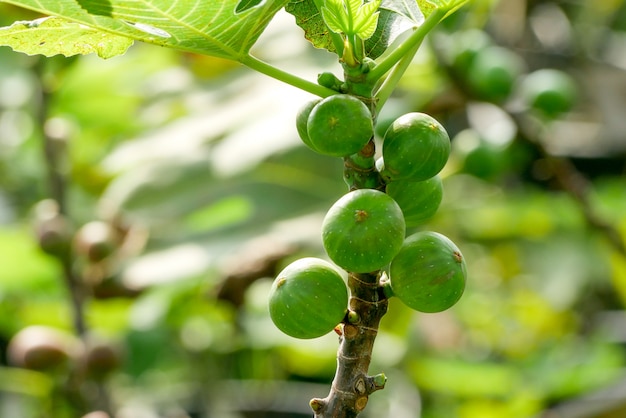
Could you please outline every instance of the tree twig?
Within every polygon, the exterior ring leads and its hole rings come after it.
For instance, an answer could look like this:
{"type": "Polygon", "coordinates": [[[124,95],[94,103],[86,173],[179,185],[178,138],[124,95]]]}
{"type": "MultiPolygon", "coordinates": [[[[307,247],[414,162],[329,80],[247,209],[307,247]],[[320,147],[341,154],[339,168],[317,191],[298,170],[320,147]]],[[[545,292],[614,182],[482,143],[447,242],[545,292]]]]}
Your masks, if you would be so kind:
{"type": "Polygon", "coordinates": [[[317,418],[355,418],[365,409],[370,394],[385,387],[386,378],[383,373],[370,377],[368,373],[374,342],[377,335],[380,321],[387,311],[388,301],[382,292],[382,288],[379,284],[377,274],[353,274],[349,275],[348,285],[351,291],[350,310],[340,331],[340,344],[337,355],[337,370],[328,396],[322,399],[318,398],[312,399],[310,404],[317,418]]]}

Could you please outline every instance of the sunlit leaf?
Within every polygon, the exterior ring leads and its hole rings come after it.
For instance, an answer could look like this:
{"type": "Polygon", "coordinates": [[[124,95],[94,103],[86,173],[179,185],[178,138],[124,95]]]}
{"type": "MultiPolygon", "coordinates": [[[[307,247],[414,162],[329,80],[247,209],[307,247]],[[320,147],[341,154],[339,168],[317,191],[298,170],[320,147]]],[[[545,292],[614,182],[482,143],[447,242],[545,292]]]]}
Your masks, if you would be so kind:
{"type": "Polygon", "coordinates": [[[285,6],[285,10],[296,18],[296,24],[304,30],[306,39],[316,48],[325,49],[331,52],[335,52],[336,50],[332,41],[329,29],[321,15],[313,0],[293,0],[285,6]]]}
{"type": "Polygon", "coordinates": [[[473,363],[456,360],[429,358],[423,358],[415,361],[411,365],[409,373],[413,375],[420,387],[429,390],[444,393],[450,393],[467,396],[505,396],[514,391],[518,387],[520,378],[518,370],[510,365],[493,363],[473,363]]]}
{"type": "MultiPolygon", "coordinates": [[[[105,2],[94,0],[7,0],[3,2],[19,6],[47,15],[62,17],[68,20],[117,35],[167,47],[235,60],[241,60],[248,52],[275,14],[286,4],[288,0],[268,0],[261,2],[253,0],[226,0],[217,2],[202,0],[178,1],[160,0],[112,0],[105,2]]],[[[31,42],[36,43],[36,38],[31,42]]]]}
{"type": "Polygon", "coordinates": [[[236,7],[235,12],[238,13],[242,13],[246,11],[251,8],[258,6],[263,0],[240,0],[236,7]]]}
{"type": "Polygon", "coordinates": [[[60,54],[67,57],[75,55],[84,55],[95,53],[102,58],[110,58],[124,53],[133,43],[132,39],[124,36],[120,36],[92,28],[60,18],[44,18],[28,22],[18,22],[6,28],[0,28],[0,44],[10,46],[13,50],[31,55],[40,54],[48,57],[60,54]]]}
{"type": "Polygon", "coordinates": [[[377,27],[379,12],[377,11],[380,5],[380,1],[367,3],[359,9],[358,18],[355,23],[357,33],[360,38],[365,40],[370,38],[374,34],[377,27]]]}
{"type": "Polygon", "coordinates": [[[435,3],[434,1],[426,0],[417,0],[417,3],[424,16],[428,16],[438,7],[435,3]]]}
{"type": "MultiPolygon", "coordinates": [[[[365,54],[371,58],[376,58],[383,54],[388,47],[403,33],[421,25],[425,18],[414,0],[383,0],[379,8],[378,22],[374,32],[365,42],[365,54]]],[[[331,52],[336,52],[328,26],[324,22],[321,14],[315,5],[314,0],[293,0],[285,6],[285,10],[295,16],[296,22],[305,32],[305,38],[317,48],[325,49],[331,52]]]]}
{"type": "Polygon", "coordinates": [[[333,1],[328,1],[325,7],[321,8],[321,13],[323,20],[326,24],[330,30],[336,33],[344,33],[349,25],[345,11],[341,2],[333,1]]]}
{"type": "Polygon", "coordinates": [[[459,8],[463,6],[468,0],[417,0],[419,7],[425,16],[427,16],[431,14],[433,10],[438,9],[443,9],[447,10],[447,16],[455,12],[459,8]]]}
{"type": "Polygon", "coordinates": [[[365,40],[372,36],[376,28],[378,17],[378,9],[382,0],[377,0],[366,3],[361,0],[327,0],[321,10],[324,21],[333,32],[359,36],[360,38],[365,40]]]}
{"type": "Polygon", "coordinates": [[[21,395],[25,395],[37,398],[46,398],[50,396],[53,388],[53,381],[49,376],[41,372],[37,371],[11,367],[0,367],[0,391],[7,393],[16,393],[21,395]]]}
{"type": "Polygon", "coordinates": [[[41,288],[50,294],[57,286],[56,278],[59,274],[59,268],[53,259],[45,254],[38,248],[30,231],[16,228],[0,229],[0,264],[2,268],[0,272],[0,293],[10,291],[23,292],[31,292],[41,288]]]}

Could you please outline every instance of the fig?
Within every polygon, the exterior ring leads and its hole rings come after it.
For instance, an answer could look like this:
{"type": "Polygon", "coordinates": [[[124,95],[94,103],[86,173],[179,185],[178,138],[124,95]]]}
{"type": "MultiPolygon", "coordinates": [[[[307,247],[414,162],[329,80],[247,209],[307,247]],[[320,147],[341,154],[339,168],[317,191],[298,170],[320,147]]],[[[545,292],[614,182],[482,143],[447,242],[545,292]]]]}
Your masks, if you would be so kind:
{"type": "Polygon", "coordinates": [[[323,72],[318,75],[317,80],[318,84],[336,91],[340,91],[342,87],[343,82],[339,79],[331,72],[323,72]]]}
{"type": "Polygon", "coordinates": [[[524,102],[531,108],[549,117],[553,118],[561,114],[568,112],[574,105],[578,95],[577,86],[574,80],[566,73],[560,70],[554,69],[541,69],[533,72],[526,76],[522,81],[520,85],[520,94],[524,102]]]}
{"type": "Polygon", "coordinates": [[[504,101],[510,95],[517,80],[524,72],[525,64],[521,57],[510,49],[498,46],[488,46],[479,52],[472,61],[468,69],[467,80],[470,89],[475,96],[480,99],[497,103],[504,101]]]}
{"type": "Polygon", "coordinates": [[[459,300],[463,293],[466,281],[466,266],[465,261],[458,247],[448,238],[441,234],[430,231],[422,231],[408,237],[397,256],[392,261],[389,268],[389,280],[392,292],[396,296],[407,306],[417,311],[429,313],[441,312],[451,307],[459,300]]]}
{"type": "Polygon", "coordinates": [[[84,256],[91,262],[98,262],[110,256],[116,249],[118,245],[118,238],[115,230],[109,223],[102,221],[92,221],[83,225],[76,233],[74,239],[74,247],[77,253],[84,256]]]}
{"type": "Polygon", "coordinates": [[[374,272],[388,265],[401,248],[405,235],[405,223],[401,209],[393,199],[383,192],[372,189],[359,189],[350,192],[340,198],[328,211],[323,221],[322,228],[322,236],[325,249],[332,261],[339,266],[350,272],[361,273],[374,272]]]}
{"type": "Polygon", "coordinates": [[[82,353],[81,344],[77,337],[62,330],[41,325],[32,325],[24,328],[14,335],[10,341],[7,350],[7,355],[9,363],[15,366],[34,370],[47,371],[62,368],[80,357],[82,353]]]}
{"type": "Polygon", "coordinates": [[[333,330],[342,320],[347,312],[348,296],[347,286],[338,270],[330,263],[321,259],[310,257],[306,257],[295,261],[287,266],[278,274],[271,287],[269,297],[269,310],[272,321],[282,332],[292,337],[303,339],[309,339],[322,336],[333,330]]]}
{"type": "Polygon", "coordinates": [[[426,180],[433,177],[440,172],[447,162],[450,152],[450,139],[444,127],[435,119],[429,115],[417,112],[412,112],[399,117],[390,126],[385,133],[382,152],[384,160],[384,167],[380,174],[387,181],[395,181],[399,180],[418,181],[426,180]]]}
{"type": "Polygon", "coordinates": [[[495,180],[504,174],[510,167],[510,150],[508,145],[498,144],[493,143],[481,136],[475,131],[471,129],[466,129],[459,132],[452,141],[452,153],[459,162],[461,171],[481,179],[490,180],[495,180]]]}
{"type": "Polygon", "coordinates": [[[60,208],[57,202],[51,199],[46,199],[37,203],[34,208],[34,217],[35,231],[39,245],[43,252],[62,259],[66,258],[70,255],[72,236],[74,231],[69,220],[61,213],[60,208]]]}
{"type": "Polygon", "coordinates": [[[443,188],[441,179],[438,175],[427,180],[417,182],[403,181],[392,182],[387,184],[386,189],[386,193],[396,201],[402,210],[405,221],[407,227],[413,227],[421,225],[433,216],[438,209],[443,197],[443,188]]]}
{"type": "Polygon", "coordinates": [[[298,112],[296,118],[296,128],[299,136],[303,143],[313,150],[317,151],[313,146],[310,140],[309,136],[307,132],[307,124],[308,118],[313,108],[322,99],[318,99],[307,102],[298,112]]]}
{"type": "Polygon", "coordinates": [[[87,374],[91,377],[97,380],[102,380],[108,376],[114,371],[120,367],[122,362],[122,358],[121,347],[113,342],[100,338],[91,337],[87,340],[85,346],[84,363],[87,374]]]}
{"type": "Polygon", "coordinates": [[[493,41],[487,33],[481,29],[473,28],[455,32],[452,41],[451,49],[452,55],[451,65],[454,70],[461,74],[467,71],[470,66],[477,55],[485,48],[493,45],[493,41]]]}
{"type": "Polygon", "coordinates": [[[323,99],[313,107],[307,120],[307,133],[313,149],[324,155],[343,157],[359,152],[372,138],[374,130],[371,112],[363,102],[354,96],[343,94],[336,94],[323,99]]]}

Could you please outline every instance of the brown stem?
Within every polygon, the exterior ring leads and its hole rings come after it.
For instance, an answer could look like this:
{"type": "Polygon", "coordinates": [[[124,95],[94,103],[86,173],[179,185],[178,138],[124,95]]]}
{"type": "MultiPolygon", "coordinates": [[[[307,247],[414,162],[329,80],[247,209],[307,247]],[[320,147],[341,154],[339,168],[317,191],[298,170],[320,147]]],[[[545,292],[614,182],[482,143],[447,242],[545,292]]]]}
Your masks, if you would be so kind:
{"type": "Polygon", "coordinates": [[[87,329],[84,312],[84,302],[86,294],[80,280],[76,275],[73,270],[71,259],[63,259],[65,260],[60,260],[62,265],[64,280],[69,293],[72,308],[73,324],[74,329],[78,336],[83,337],[87,334],[87,329]]]}
{"type": "MultiPolygon", "coordinates": [[[[67,180],[60,167],[61,161],[64,156],[60,154],[59,146],[55,143],[56,139],[51,137],[46,129],[42,129],[42,147],[50,197],[57,202],[59,209],[59,214],[65,217],[68,216],[66,193],[67,189],[67,180]]],[[[81,282],[73,270],[73,262],[71,252],[59,257],[62,268],[64,281],[71,300],[74,329],[79,336],[84,336],[87,331],[84,316],[84,300],[86,295],[81,282]]],[[[48,119],[48,115],[50,92],[42,82],[40,93],[37,115],[39,126],[44,127],[48,119]]],[[[42,59],[38,63],[36,70],[41,77],[45,70],[46,61],[42,59]]]]}
{"type": "Polygon", "coordinates": [[[360,152],[344,158],[344,179],[350,190],[363,189],[363,188],[374,189],[384,191],[385,184],[376,168],[374,156],[375,156],[375,145],[373,137],[360,152]]]}
{"type": "Polygon", "coordinates": [[[360,274],[350,273],[348,281],[348,285],[351,291],[350,310],[343,325],[337,357],[337,370],[328,396],[322,399],[318,398],[311,400],[311,406],[317,418],[350,418],[358,416],[366,406],[370,394],[377,390],[383,389],[386,380],[384,375],[368,376],[368,372],[374,343],[378,331],[379,323],[387,310],[388,302],[379,285],[377,274],[360,274]]]}

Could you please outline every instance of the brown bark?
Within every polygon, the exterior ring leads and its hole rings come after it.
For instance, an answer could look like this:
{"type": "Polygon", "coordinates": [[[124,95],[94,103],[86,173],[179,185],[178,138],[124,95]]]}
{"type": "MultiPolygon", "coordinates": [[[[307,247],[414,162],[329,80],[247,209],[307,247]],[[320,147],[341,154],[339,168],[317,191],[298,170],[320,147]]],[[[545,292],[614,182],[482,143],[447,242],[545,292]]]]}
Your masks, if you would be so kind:
{"type": "Polygon", "coordinates": [[[318,398],[311,400],[311,406],[317,418],[349,418],[358,416],[366,406],[371,393],[384,387],[386,378],[383,373],[372,377],[367,374],[371,359],[373,346],[378,330],[380,320],[387,311],[388,302],[378,282],[378,274],[358,274],[350,273],[348,283],[351,292],[350,311],[344,322],[340,338],[340,344],[337,355],[337,370],[328,396],[322,399],[318,398]]]}

